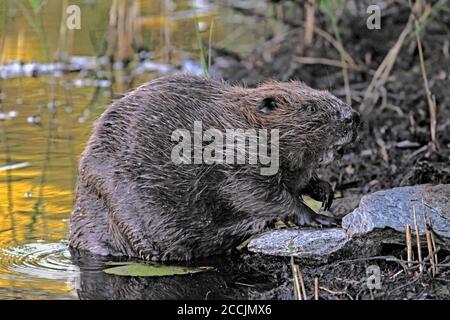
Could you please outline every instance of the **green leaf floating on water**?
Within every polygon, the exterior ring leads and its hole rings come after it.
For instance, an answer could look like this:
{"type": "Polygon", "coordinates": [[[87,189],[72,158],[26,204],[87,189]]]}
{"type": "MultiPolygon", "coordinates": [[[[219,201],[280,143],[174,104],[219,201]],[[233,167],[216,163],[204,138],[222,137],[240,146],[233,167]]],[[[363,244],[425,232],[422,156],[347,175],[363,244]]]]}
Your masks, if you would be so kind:
{"type": "Polygon", "coordinates": [[[140,263],[126,263],[124,266],[122,262],[122,265],[109,268],[103,270],[105,273],[110,274],[122,276],[156,277],[165,276],[181,275],[197,273],[201,272],[215,270],[211,267],[200,267],[196,268],[188,267],[175,266],[157,265],[146,264],[140,263]]]}

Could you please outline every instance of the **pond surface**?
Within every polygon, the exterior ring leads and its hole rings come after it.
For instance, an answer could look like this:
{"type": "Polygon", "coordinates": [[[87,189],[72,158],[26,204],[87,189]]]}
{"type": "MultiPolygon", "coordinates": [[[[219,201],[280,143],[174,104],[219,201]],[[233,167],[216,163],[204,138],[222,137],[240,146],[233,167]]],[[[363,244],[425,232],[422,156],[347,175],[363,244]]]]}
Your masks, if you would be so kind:
{"type": "Polygon", "coordinates": [[[100,58],[112,1],[79,0],[70,2],[81,7],[81,30],[63,30],[61,22],[64,1],[55,0],[41,1],[19,1],[1,1],[0,8],[0,299],[140,298],[188,297],[205,298],[209,292],[221,297],[234,294],[216,288],[223,288],[226,275],[191,276],[182,280],[184,286],[180,288],[179,278],[159,279],[120,278],[103,274],[104,261],[88,258],[72,257],[67,247],[68,223],[74,197],[74,187],[77,177],[77,162],[90,133],[93,120],[100,115],[113,98],[145,81],[174,70],[201,72],[197,36],[194,17],[199,16],[199,30],[206,29],[201,35],[205,40],[209,38],[209,27],[213,19],[212,43],[225,47],[230,47],[239,52],[247,52],[256,41],[264,36],[264,28],[216,2],[200,1],[162,1],[139,1],[142,36],[146,51],[140,62],[133,62],[127,73],[117,62],[111,69],[105,68],[105,58],[100,58]],[[66,64],[55,64],[57,56],[65,57],[66,64]],[[29,3],[41,3],[34,12],[29,3]],[[141,292],[148,287],[158,288],[146,293],[141,292]]]}

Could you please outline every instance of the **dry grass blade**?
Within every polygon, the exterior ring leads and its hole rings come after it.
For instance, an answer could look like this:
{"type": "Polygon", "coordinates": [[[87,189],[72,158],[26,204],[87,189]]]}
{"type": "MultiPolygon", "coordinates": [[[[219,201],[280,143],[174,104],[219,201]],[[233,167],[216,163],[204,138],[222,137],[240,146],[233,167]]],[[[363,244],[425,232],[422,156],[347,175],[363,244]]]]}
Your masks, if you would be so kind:
{"type": "Polygon", "coordinates": [[[319,300],[319,281],[318,277],[314,277],[314,300],[319,300]]]}
{"type": "Polygon", "coordinates": [[[131,10],[131,12],[130,16],[133,17],[130,22],[132,25],[133,34],[136,45],[140,49],[144,47],[144,42],[142,30],[142,26],[139,22],[139,19],[141,15],[140,2],[135,0],[134,0],[131,5],[130,12],[131,10]]]}
{"type": "Polygon", "coordinates": [[[293,265],[292,267],[294,283],[294,295],[297,300],[303,300],[303,297],[301,291],[300,279],[297,271],[298,267],[297,265],[293,265]]]}
{"type": "Polygon", "coordinates": [[[115,49],[117,45],[117,20],[118,2],[117,0],[113,0],[109,13],[108,34],[108,41],[107,56],[112,57],[114,57],[115,49]]]}
{"type": "Polygon", "coordinates": [[[296,267],[296,271],[298,274],[298,275],[300,282],[301,288],[301,292],[303,295],[303,300],[307,300],[305,285],[304,283],[303,276],[297,264],[296,267]]]}
{"type": "Polygon", "coordinates": [[[361,69],[359,67],[355,65],[355,66],[348,64],[348,62],[340,60],[336,60],[332,59],[315,57],[298,57],[298,56],[293,58],[294,62],[296,62],[302,64],[319,64],[333,66],[341,68],[344,68],[357,71],[361,69]]]}
{"type": "Polygon", "coordinates": [[[316,1],[314,0],[307,0],[304,5],[305,11],[305,21],[304,38],[304,42],[306,46],[310,46],[312,44],[315,26],[315,19],[316,1]]]}
{"type": "Polygon", "coordinates": [[[436,246],[434,234],[431,221],[428,217],[427,219],[427,224],[429,228],[430,232],[430,236],[432,244],[434,260],[435,264],[435,272],[437,275],[438,271],[437,266],[439,262],[438,263],[437,248],[436,246]]]}
{"type": "Polygon", "coordinates": [[[429,109],[430,119],[431,146],[433,151],[436,151],[437,147],[436,134],[437,118],[436,114],[437,112],[436,101],[430,90],[426,72],[422,46],[421,40],[419,34],[419,24],[417,20],[415,20],[415,31],[416,39],[419,55],[420,64],[421,70],[422,75],[429,109]]]}
{"type": "Polygon", "coordinates": [[[412,248],[411,233],[411,229],[409,224],[406,224],[405,230],[406,238],[407,252],[407,256],[408,268],[411,268],[412,266],[412,252],[413,254],[412,248]]]}
{"type": "MultiPolygon", "coordinates": [[[[293,276],[294,298],[295,297],[296,300],[302,300],[301,287],[300,283],[300,279],[297,271],[298,267],[294,262],[294,257],[291,255],[290,263],[293,276]]],[[[292,251],[292,248],[290,243],[290,247],[289,250],[292,251]]]]}
{"type": "Polygon", "coordinates": [[[420,264],[419,267],[419,272],[422,273],[423,273],[423,262],[421,248],[421,244],[419,230],[417,222],[416,212],[416,208],[414,206],[413,209],[413,218],[415,234],[416,238],[417,252],[418,260],[420,264]]]}
{"type": "Polygon", "coordinates": [[[132,29],[133,21],[137,18],[130,15],[136,12],[129,10],[130,1],[120,1],[118,16],[118,49],[118,61],[131,61],[133,57],[132,39],[133,35],[133,27],[132,29]]]}
{"type": "Polygon", "coordinates": [[[389,157],[386,146],[386,145],[382,138],[381,140],[381,135],[376,134],[379,136],[376,138],[376,142],[377,144],[380,148],[380,153],[382,157],[382,158],[386,163],[389,162],[389,157]]]}
{"type": "Polygon", "coordinates": [[[433,247],[433,243],[431,237],[431,229],[429,225],[428,224],[428,220],[426,216],[424,216],[424,220],[426,228],[425,230],[426,236],[428,253],[429,253],[428,257],[430,261],[431,267],[431,272],[433,277],[435,277],[436,273],[436,269],[435,262],[436,264],[434,257],[435,255],[433,247]]]}

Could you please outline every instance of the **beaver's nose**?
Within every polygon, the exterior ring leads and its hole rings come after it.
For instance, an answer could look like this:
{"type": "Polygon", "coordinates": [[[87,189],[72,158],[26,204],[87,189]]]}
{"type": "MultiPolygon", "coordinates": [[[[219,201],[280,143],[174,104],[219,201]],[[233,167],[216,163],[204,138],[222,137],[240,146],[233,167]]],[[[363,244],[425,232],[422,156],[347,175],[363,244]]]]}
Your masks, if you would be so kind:
{"type": "Polygon", "coordinates": [[[360,114],[352,109],[352,108],[346,105],[341,109],[341,119],[346,123],[350,124],[359,125],[360,121],[360,114]]]}

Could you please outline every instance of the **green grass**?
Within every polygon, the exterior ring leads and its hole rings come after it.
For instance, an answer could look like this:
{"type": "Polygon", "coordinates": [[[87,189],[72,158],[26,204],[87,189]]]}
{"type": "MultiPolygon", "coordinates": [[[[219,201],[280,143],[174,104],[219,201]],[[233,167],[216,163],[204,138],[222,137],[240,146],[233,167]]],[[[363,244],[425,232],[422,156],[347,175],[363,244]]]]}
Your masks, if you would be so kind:
{"type": "Polygon", "coordinates": [[[207,56],[206,50],[203,44],[201,33],[201,32],[199,28],[199,21],[197,17],[194,18],[195,26],[195,30],[197,41],[198,46],[200,51],[200,59],[202,70],[203,76],[207,78],[210,78],[210,74],[209,72],[211,64],[211,45],[212,35],[213,23],[211,23],[209,34],[208,54],[207,56]]]}
{"type": "Polygon", "coordinates": [[[27,7],[22,0],[16,2],[22,14],[28,23],[35,32],[39,38],[45,61],[49,61],[49,53],[44,31],[40,18],[40,11],[42,4],[43,6],[44,1],[40,0],[29,0],[28,2],[32,9],[32,13],[30,13],[27,7]]]}

